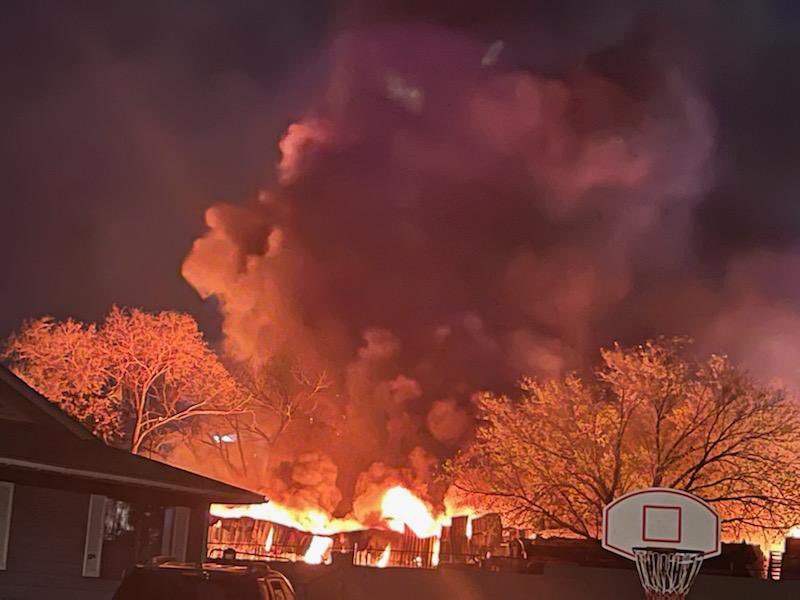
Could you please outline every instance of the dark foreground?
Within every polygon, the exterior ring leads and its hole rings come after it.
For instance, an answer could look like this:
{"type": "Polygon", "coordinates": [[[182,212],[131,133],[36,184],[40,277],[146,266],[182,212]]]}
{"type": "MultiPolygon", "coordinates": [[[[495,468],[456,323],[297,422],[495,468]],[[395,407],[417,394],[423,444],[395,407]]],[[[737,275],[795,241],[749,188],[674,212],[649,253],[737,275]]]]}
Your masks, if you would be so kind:
{"type": "MultiPolygon", "coordinates": [[[[576,600],[642,600],[643,596],[636,572],[631,570],[585,568],[560,565],[549,566],[542,575],[490,572],[472,568],[444,568],[433,570],[390,568],[384,569],[349,567],[311,567],[300,564],[274,565],[286,573],[295,586],[299,600],[576,600]]],[[[800,598],[800,581],[773,582],[761,579],[700,575],[688,600],[787,600],[800,598]]]]}

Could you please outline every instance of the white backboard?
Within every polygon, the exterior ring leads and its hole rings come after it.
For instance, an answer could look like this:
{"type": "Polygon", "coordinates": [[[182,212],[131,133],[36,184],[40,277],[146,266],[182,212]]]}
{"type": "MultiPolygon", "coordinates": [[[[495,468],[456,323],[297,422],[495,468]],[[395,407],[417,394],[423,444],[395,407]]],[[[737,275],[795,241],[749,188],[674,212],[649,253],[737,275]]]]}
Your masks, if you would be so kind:
{"type": "Polygon", "coordinates": [[[618,498],[606,506],[603,513],[603,533],[602,544],[605,549],[630,559],[634,559],[633,548],[657,548],[703,552],[706,559],[721,554],[720,520],[714,509],[702,500],[684,491],[666,488],[650,488],[632,492],[618,498]]]}

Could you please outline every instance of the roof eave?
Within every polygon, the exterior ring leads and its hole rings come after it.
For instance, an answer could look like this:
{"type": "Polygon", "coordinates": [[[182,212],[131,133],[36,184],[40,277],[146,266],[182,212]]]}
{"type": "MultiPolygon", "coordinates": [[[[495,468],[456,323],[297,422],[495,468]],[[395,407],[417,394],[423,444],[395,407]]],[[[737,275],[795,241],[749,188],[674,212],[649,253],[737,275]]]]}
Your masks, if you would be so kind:
{"type": "Polygon", "coordinates": [[[267,502],[266,498],[262,495],[222,483],[227,489],[217,490],[194,486],[188,486],[143,478],[112,474],[60,466],[34,461],[0,457],[0,465],[11,467],[47,472],[67,476],[119,484],[183,493],[201,497],[212,503],[229,504],[257,504],[267,502]]]}

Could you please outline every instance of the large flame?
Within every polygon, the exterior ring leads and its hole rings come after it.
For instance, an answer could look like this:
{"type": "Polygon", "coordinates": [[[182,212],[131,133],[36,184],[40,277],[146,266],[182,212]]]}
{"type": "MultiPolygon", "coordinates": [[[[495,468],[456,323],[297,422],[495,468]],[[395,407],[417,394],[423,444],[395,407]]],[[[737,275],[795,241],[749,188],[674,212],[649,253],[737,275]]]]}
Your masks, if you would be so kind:
{"type": "Polygon", "coordinates": [[[390,489],[384,494],[381,505],[382,516],[389,520],[390,525],[400,522],[412,530],[417,537],[424,538],[440,535],[441,525],[433,516],[426,503],[402,486],[397,486],[390,489]]]}
{"type": "Polygon", "coordinates": [[[325,555],[329,550],[334,542],[331,538],[320,536],[314,536],[305,554],[303,559],[307,564],[316,565],[322,564],[325,555]]]}
{"type": "MultiPolygon", "coordinates": [[[[272,502],[250,505],[231,505],[213,504],[210,511],[212,515],[222,518],[238,518],[245,517],[272,522],[321,536],[367,529],[368,525],[354,518],[334,518],[320,509],[296,509],[272,502]]],[[[451,510],[448,505],[446,513],[435,515],[428,504],[405,487],[396,486],[387,490],[381,498],[380,511],[386,528],[401,533],[408,527],[417,537],[424,538],[440,535],[442,526],[451,525],[451,510]]],[[[457,514],[467,514],[472,518],[474,511],[460,506],[457,514]]],[[[271,530],[266,545],[271,546],[273,534],[271,530]]],[[[468,537],[471,533],[471,522],[468,522],[468,537]]]]}
{"type": "Polygon", "coordinates": [[[390,558],[391,554],[391,544],[388,544],[382,553],[375,565],[376,567],[381,568],[385,568],[389,563],[390,558]]]}
{"type": "MultiPolygon", "coordinates": [[[[302,558],[305,563],[317,565],[330,562],[330,552],[333,546],[331,535],[376,527],[376,522],[365,523],[353,518],[336,518],[318,509],[312,508],[303,510],[284,506],[274,502],[262,504],[237,506],[214,504],[209,512],[216,517],[232,519],[247,517],[258,520],[268,521],[313,534],[311,542],[302,558]]],[[[438,566],[440,559],[442,527],[452,525],[452,514],[468,515],[467,538],[472,536],[472,519],[476,514],[474,510],[463,506],[456,507],[445,504],[446,510],[442,513],[436,513],[429,504],[401,485],[387,489],[380,497],[380,512],[382,520],[378,526],[403,534],[407,528],[419,538],[431,538],[431,566],[438,566]]],[[[388,566],[391,555],[391,545],[387,545],[373,566],[382,567],[388,566]]],[[[274,527],[270,527],[263,546],[268,555],[272,549],[275,535],[274,527]]]]}
{"type": "Polygon", "coordinates": [[[436,567],[438,566],[440,561],[441,541],[441,537],[435,537],[432,543],[431,566],[436,567]]]}
{"type": "Polygon", "coordinates": [[[362,522],[354,519],[336,519],[322,511],[315,509],[295,509],[271,502],[260,504],[232,506],[231,505],[213,504],[210,511],[212,515],[222,518],[234,518],[249,517],[254,519],[268,521],[318,535],[329,535],[344,532],[354,531],[365,528],[362,522]]]}
{"type": "Polygon", "coordinates": [[[265,548],[265,552],[269,553],[271,550],[273,544],[274,536],[274,527],[271,527],[267,536],[264,547],[265,548]]]}

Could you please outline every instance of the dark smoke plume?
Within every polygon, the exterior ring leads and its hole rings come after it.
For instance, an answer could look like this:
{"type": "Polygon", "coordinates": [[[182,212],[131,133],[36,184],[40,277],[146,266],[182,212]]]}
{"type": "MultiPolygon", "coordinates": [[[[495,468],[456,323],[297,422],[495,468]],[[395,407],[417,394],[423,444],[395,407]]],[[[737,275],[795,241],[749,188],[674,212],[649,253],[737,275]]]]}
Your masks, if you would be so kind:
{"type": "Polygon", "coordinates": [[[419,447],[440,457],[458,447],[471,433],[471,394],[482,388],[508,389],[523,374],[553,376],[591,363],[599,347],[617,336],[615,325],[638,317],[629,307],[638,304],[644,333],[661,329],[643,303],[668,304],[667,297],[647,298],[650,287],[671,280],[664,294],[677,293],[690,278],[692,214],[711,181],[714,122],[704,97],[674,64],[659,56],[651,57],[647,81],[635,91],[588,63],[548,77],[513,65],[502,43],[487,43],[435,26],[379,26],[350,30],[331,44],[329,72],[308,115],[289,126],[280,144],[276,184],[247,204],[213,206],[207,213],[208,232],[195,244],[183,267],[184,276],[204,297],[217,296],[224,316],[225,351],[238,360],[259,362],[284,351],[337,376],[343,432],[337,448],[330,449],[346,480],[376,460],[400,466],[419,447]]]}

